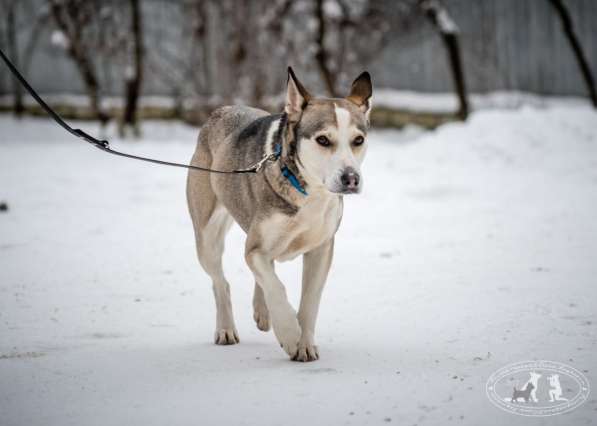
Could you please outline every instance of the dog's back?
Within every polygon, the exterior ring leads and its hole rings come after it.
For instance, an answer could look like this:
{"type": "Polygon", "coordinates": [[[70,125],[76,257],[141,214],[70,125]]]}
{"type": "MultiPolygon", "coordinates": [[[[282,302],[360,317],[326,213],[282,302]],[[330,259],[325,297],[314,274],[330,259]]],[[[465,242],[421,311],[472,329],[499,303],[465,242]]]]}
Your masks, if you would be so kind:
{"type": "MultiPolygon", "coordinates": [[[[201,165],[209,167],[212,166],[211,161],[214,155],[221,149],[228,148],[223,146],[224,142],[229,143],[234,142],[242,130],[256,120],[262,117],[269,115],[266,111],[245,106],[226,106],[217,109],[212,113],[207,121],[202,127],[199,136],[196,151],[193,157],[193,164],[201,165]],[[205,163],[206,160],[211,162],[208,164],[205,163]]],[[[225,158],[234,158],[233,154],[225,158]]]]}

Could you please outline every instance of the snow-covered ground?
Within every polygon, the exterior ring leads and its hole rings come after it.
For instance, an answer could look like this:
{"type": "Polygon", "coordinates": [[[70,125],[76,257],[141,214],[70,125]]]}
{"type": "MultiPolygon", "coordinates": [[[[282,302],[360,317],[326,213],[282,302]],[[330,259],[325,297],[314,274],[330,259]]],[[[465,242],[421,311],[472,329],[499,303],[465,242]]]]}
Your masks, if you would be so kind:
{"type": "MultiPolygon", "coordinates": [[[[386,88],[375,88],[375,106],[384,108],[424,113],[450,113],[458,110],[459,102],[457,96],[454,92],[444,93],[427,93],[386,88]]],[[[494,91],[487,93],[470,93],[469,98],[470,108],[475,110],[498,109],[510,109],[525,106],[539,107],[540,108],[558,106],[576,107],[586,105],[588,100],[579,97],[557,96],[545,96],[527,92],[513,91],[494,91]]],[[[51,105],[60,105],[73,107],[88,108],[89,100],[86,95],[74,94],[43,94],[43,99],[51,105]]],[[[170,96],[141,96],[139,100],[139,107],[173,109],[177,108],[176,101],[170,96]]],[[[183,105],[188,108],[194,108],[198,102],[202,105],[208,104],[216,106],[222,104],[222,99],[215,95],[210,97],[199,98],[195,96],[183,99],[183,105]]],[[[101,104],[104,109],[123,108],[123,97],[105,96],[101,98],[101,104]]],[[[14,102],[13,96],[9,94],[0,95],[0,107],[9,111],[14,102]]],[[[284,92],[266,99],[265,103],[273,105],[284,105],[284,92]]],[[[27,108],[38,107],[37,101],[27,94],[23,95],[23,103],[27,108]]]]}
{"type": "MultiPolygon", "coordinates": [[[[489,374],[508,363],[538,358],[568,363],[583,372],[597,387],[597,114],[586,106],[562,105],[546,109],[488,110],[474,113],[467,124],[448,124],[430,133],[415,129],[371,131],[365,169],[365,193],[346,199],[344,220],[337,237],[335,260],[323,298],[317,332],[321,361],[307,364],[289,362],[271,334],[257,331],[252,318],[251,295],[254,283],[242,257],[243,234],[236,226],[229,235],[225,260],[241,344],[223,347],[212,344],[215,316],[210,282],[198,265],[184,194],[185,171],[112,157],[73,139],[48,120],[0,118],[0,201],[6,200],[10,210],[0,213],[0,425],[29,425],[306,425],[365,424],[434,425],[582,425],[597,421],[597,398],[593,392],[586,404],[563,416],[530,419],[506,413],[491,405],[484,392],[489,374]]],[[[176,123],[146,123],[142,142],[113,140],[122,149],[185,162],[191,157],[197,130],[176,123]]],[[[278,265],[294,304],[299,300],[300,261],[278,265]]],[[[83,123],[79,125],[95,134],[95,124],[83,123]]]]}

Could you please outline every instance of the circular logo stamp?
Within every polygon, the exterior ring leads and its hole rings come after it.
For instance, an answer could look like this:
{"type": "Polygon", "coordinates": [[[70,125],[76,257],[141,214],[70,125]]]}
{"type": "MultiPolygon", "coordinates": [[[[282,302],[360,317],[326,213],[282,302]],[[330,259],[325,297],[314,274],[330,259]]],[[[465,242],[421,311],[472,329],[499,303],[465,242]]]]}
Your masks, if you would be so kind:
{"type": "Polygon", "coordinates": [[[489,377],[486,386],[486,392],[490,401],[499,408],[511,413],[526,416],[551,416],[564,413],[575,409],[586,401],[590,392],[590,386],[586,377],[573,367],[557,362],[542,360],[538,361],[526,361],[510,364],[498,370],[489,377]]]}

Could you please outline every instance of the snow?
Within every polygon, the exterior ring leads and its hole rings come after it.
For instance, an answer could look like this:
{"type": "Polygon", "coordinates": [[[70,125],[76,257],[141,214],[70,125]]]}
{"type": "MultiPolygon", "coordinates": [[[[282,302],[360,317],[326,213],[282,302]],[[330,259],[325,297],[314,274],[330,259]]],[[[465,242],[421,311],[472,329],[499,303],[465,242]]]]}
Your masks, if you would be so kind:
{"type": "Polygon", "coordinates": [[[125,68],[124,72],[125,76],[125,80],[128,82],[132,82],[135,78],[136,77],[136,73],[135,68],[131,65],[127,65],[125,68]]]}
{"type": "MultiPolygon", "coordinates": [[[[537,108],[542,108],[562,106],[575,107],[590,106],[590,102],[585,98],[570,96],[546,96],[526,92],[508,91],[494,91],[487,93],[474,93],[469,96],[470,105],[475,111],[490,109],[512,109],[530,106],[537,108]]],[[[458,109],[458,99],[455,93],[428,93],[386,88],[375,88],[374,107],[379,107],[425,113],[452,113],[458,109]]],[[[68,94],[42,94],[44,100],[51,105],[62,105],[84,107],[89,106],[89,99],[86,95],[68,94]]],[[[139,101],[141,107],[151,107],[169,109],[175,108],[177,102],[171,96],[141,96],[139,101]]],[[[185,109],[191,109],[199,105],[222,105],[222,100],[221,96],[214,95],[209,97],[191,97],[183,99],[183,105],[185,109]]],[[[104,96],[101,100],[103,108],[122,108],[124,98],[115,96],[104,96]]],[[[284,101],[284,93],[264,97],[264,105],[282,105],[284,101]]],[[[13,104],[13,95],[0,95],[0,107],[10,109],[13,104]]],[[[23,98],[24,104],[29,107],[37,105],[36,101],[26,93],[23,98]]]]}
{"type": "Polygon", "coordinates": [[[455,34],[459,32],[459,28],[451,18],[445,9],[440,9],[437,13],[437,23],[442,33],[447,34],[455,34]]]}
{"type": "Polygon", "coordinates": [[[434,18],[439,29],[443,34],[454,34],[459,32],[459,29],[455,22],[453,21],[445,8],[443,8],[441,4],[436,1],[431,0],[427,0],[420,3],[422,7],[427,13],[431,13],[434,18]]]}
{"type": "MultiPolygon", "coordinates": [[[[458,109],[458,99],[456,93],[427,93],[385,88],[375,89],[375,106],[393,109],[417,112],[440,113],[452,113],[458,109]]],[[[494,91],[487,93],[474,93],[469,96],[470,105],[475,110],[498,109],[512,109],[527,106],[532,106],[538,108],[543,108],[555,106],[590,106],[588,99],[576,97],[552,96],[544,96],[526,92],[508,91],[494,91]]]]}
{"type": "MultiPolygon", "coordinates": [[[[334,262],[322,302],[317,334],[321,360],[307,364],[289,362],[271,334],[258,331],[253,323],[251,301],[253,281],[243,259],[243,233],[235,226],[229,235],[225,260],[241,344],[223,347],[212,344],[216,313],[209,281],[198,265],[184,194],[185,171],[110,156],[72,138],[48,120],[0,117],[0,196],[10,208],[0,214],[0,415],[2,426],[24,425],[211,424],[285,425],[380,424],[529,425],[529,419],[502,412],[486,399],[485,384],[492,372],[512,362],[538,358],[564,362],[584,372],[593,386],[596,382],[597,222],[597,113],[584,105],[562,105],[474,112],[467,123],[449,123],[429,133],[415,128],[371,131],[364,169],[365,193],[345,198],[344,220],[337,236],[334,262]]],[[[107,133],[117,148],[170,160],[189,160],[198,129],[171,122],[147,122],[143,128],[143,141],[117,140],[111,127],[107,133]]],[[[532,422],[553,425],[594,423],[597,400],[592,394],[587,403],[570,413],[532,422]]],[[[301,261],[277,265],[292,302],[298,303],[301,261]]],[[[94,123],[76,123],[93,135],[99,131],[94,123]]]]}
{"type": "Polygon", "coordinates": [[[337,1],[333,0],[328,0],[323,3],[323,10],[326,17],[330,19],[341,19],[343,15],[342,9],[340,5],[337,1]]]}
{"type": "MultiPolygon", "coordinates": [[[[43,100],[50,105],[61,105],[84,108],[89,106],[89,97],[85,95],[73,94],[63,94],[42,94],[43,100]]],[[[176,105],[176,100],[168,96],[156,96],[149,95],[140,97],[139,104],[142,107],[151,107],[169,109],[173,109],[176,105]]],[[[101,98],[102,107],[107,109],[114,108],[122,108],[124,104],[123,97],[118,96],[106,96],[101,98]]],[[[11,108],[13,101],[13,95],[0,95],[0,107],[7,108],[11,108]]],[[[38,107],[38,102],[26,93],[23,98],[23,103],[28,107],[38,107]]]]}
{"type": "Polygon", "coordinates": [[[66,50],[70,47],[70,43],[66,35],[62,31],[58,30],[53,30],[50,37],[50,41],[52,45],[60,48],[66,50]]]}

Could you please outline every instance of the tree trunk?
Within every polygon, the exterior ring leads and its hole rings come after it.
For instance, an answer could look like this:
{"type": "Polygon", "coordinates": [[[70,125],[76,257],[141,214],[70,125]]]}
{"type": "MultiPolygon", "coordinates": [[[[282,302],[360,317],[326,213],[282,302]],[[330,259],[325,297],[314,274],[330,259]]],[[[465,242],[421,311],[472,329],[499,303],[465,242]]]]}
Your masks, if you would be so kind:
{"type": "Polygon", "coordinates": [[[137,120],[138,98],[139,100],[143,71],[143,52],[144,54],[143,39],[142,16],[139,0],[129,0],[131,9],[131,29],[133,37],[133,68],[129,76],[127,69],[126,82],[126,99],[122,126],[130,125],[133,129],[135,134],[139,135],[139,129],[137,120]]]}
{"type": "Polygon", "coordinates": [[[325,41],[326,27],[325,17],[323,7],[324,0],[317,0],[315,4],[315,17],[318,23],[318,29],[316,39],[316,43],[317,49],[315,55],[315,59],[327,91],[331,97],[336,96],[336,83],[335,78],[328,65],[329,57],[324,45],[325,41]]]}
{"type": "Polygon", "coordinates": [[[65,6],[61,3],[54,0],[50,0],[51,10],[52,15],[57,26],[67,38],[69,43],[67,52],[74,62],[80,74],[90,101],[90,108],[97,119],[104,124],[109,120],[109,116],[101,109],[99,93],[99,86],[93,63],[87,55],[87,49],[82,44],[80,33],[82,29],[79,22],[72,22],[73,31],[71,31],[69,26],[63,15],[65,6]]]}
{"type": "Polygon", "coordinates": [[[548,0],[557,12],[561,20],[563,29],[574,53],[587,87],[593,106],[597,109],[597,93],[591,70],[581,45],[574,31],[573,23],[569,12],[564,4],[561,0],[548,0]]]}
{"type": "Polygon", "coordinates": [[[464,73],[462,64],[458,36],[458,28],[452,20],[445,7],[437,0],[420,0],[419,5],[425,13],[433,25],[439,32],[447,51],[455,87],[459,100],[459,109],[456,115],[462,120],[467,120],[469,109],[464,73]]]}
{"type": "MultiPolygon", "coordinates": [[[[18,0],[13,0],[8,2],[6,14],[7,34],[7,44],[9,56],[11,57],[12,61],[17,68],[19,67],[19,60],[16,29],[15,23],[16,19],[16,8],[18,4],[18,0]]],[[[13,109],[15,114],[20,117],[24,113],[23,94],[22,87],[19,81],[14,77],[12,78],[13,84],[13,109]]]]}

